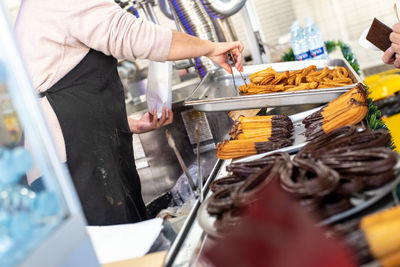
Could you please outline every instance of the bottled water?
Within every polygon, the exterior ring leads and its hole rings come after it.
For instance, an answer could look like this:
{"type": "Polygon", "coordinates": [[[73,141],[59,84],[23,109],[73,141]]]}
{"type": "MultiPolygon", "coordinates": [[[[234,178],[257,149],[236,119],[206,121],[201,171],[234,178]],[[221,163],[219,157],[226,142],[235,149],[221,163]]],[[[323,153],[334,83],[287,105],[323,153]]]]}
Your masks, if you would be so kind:
{"type": "Polygon", "coordinates": [[[291,29],[291,41],[293,52],[295,56],[296,60],[301,61],[305,60],[310,59],[309,49],[306,41],[304,37],[304,32],[298,21],[294,21],[292,24],[291,29]]]}
{"type": "Polygon", "coordinates": [[[305,38],[307,41],[310,52],[311,58],[314,59],[327,59],[327,53],[322,37],[318,28],[313,21],[311,17],[307,17],[306,19],[305,38]]]}

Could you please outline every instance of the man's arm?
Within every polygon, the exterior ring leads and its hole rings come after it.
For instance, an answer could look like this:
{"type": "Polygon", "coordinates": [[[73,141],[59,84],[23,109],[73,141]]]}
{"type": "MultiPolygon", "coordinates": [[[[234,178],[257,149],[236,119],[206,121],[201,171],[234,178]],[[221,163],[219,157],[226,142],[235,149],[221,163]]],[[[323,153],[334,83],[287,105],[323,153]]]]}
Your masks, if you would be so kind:
{"type": "Polygon", "coordinates": [[[214,62],[219,65],[227,71],[230,72],[231,68],[226,62],[227,58],[227,53],[231,51],[235,59],[236,63],[235,67],[241,71],[243,70],[242,61],[242,52],[244,47],[241,41],[231,42],[212,42],[207,40],[203,40],[199,38],[180,32],[172,30],[172,39],[169,53],[168,60],[178,60],[203,56],[209,57],[214,62]]]}

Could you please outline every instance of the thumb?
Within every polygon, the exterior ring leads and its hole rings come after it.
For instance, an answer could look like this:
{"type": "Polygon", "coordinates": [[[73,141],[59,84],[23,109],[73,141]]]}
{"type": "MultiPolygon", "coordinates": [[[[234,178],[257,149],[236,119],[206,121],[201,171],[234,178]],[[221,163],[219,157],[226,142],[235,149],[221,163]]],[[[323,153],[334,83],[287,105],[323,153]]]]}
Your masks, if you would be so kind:
{"type": "Polygon", "coordinates": [[[229,73],[231,74],[232,72],[232,68],[228,63],[225,62],[218,64],[225,70],[229,73]]]}
{"type": "Polygon", "coordinates": [[[382,57],[382,61],[387,64],[392,64],[394,60],[393,57],[393,56],[395,53],[392,48],[393,47],[389,47],[384,53],[382,57]]]}

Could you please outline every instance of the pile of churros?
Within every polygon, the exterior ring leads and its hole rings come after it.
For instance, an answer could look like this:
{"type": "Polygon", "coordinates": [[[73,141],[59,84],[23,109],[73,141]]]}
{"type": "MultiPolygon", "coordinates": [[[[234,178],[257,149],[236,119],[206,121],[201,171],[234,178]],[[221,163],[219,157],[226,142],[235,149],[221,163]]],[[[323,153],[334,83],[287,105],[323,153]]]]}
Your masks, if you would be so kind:
{"type": "Polygon", "coordinates": [[[284,115],[274,115],[272,116],[239,117],[234,123],[230,132],[232,140],[225,140],[217,144],[217,157],[221,159],[230,159],[247,156],[259,153],[262,153],[292,145],[291,135],[292,137],[293,124],[290,118],[284,115]]]}
{"type": "Polygon", "coordinates": [[[355,125],[364,119],[368,111],[368,94],[366,89],[362,83],[358,83],[355,87],[335,99],[319,110],[309,115],[303,120],[306,130],[305,135],[308,141],[312,140],[326,133],[331,132],[336,129],[348,125],[355,125]]]}
{"type": "Polygon", "coordinates": [[[315,65],[310,66],[300,70],[280,72],[277,72],[271,67],[264,70],[253,73],[249,77],[251,83],[247,85],[242,85],[238,88],[243,95],[266,94],[267,93],[296,91],[320,88],[339,87],[353,84],[353,82],[349,75],[348,71],[343,67],[337,66],[331,69],[327,67],[318,71],[315,65]]]}

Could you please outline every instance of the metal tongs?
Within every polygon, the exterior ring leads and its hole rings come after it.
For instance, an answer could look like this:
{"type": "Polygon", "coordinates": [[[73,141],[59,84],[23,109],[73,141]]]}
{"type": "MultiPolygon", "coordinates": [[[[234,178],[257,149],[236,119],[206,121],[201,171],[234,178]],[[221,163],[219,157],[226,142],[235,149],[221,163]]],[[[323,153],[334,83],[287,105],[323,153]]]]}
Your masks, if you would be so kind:
{"type": "MultiPolygon", "coordinates": [[[[232,53],[233,52],[229,52],[228,55],[232,64],[230,64],[231,69],[231,73],[234,85],[235,88],[237,93],[239,93],[238,89],[236,85],[235,79],[234,78],[232,65],[235,66],[236,64],[236,62],[232,53]]],[[[238,70],[239,73],[244,82],[244,83],[246,86],[246,87],[248,86],[246,80],[240,71],[238,70]]]]}
{"type": "Polygon", "coordinates": [[[196,123],[195,128],[196,141],[197,147],[196,146],[197,152],[196,150],[198,172],[197,175],[198,186],[197,190],[198,190],[199,199],[200,203],[203,202],[204,195],[203,188],[202,173],[200,155],[200,129],[199,123],[196,123]]]}
{"type": "Polygon", "coordinates": [[[171,134],[168,129],[164,131],[165,132],[168,144],[174,152],[183,171],[188,179],[189,184],[191,187],[194,192],[197,188],[192,177],[189,172],[186,166],[180,153],[177,148],[174,140],[171,134]]]}

